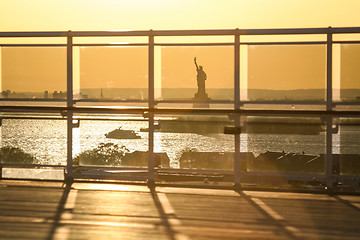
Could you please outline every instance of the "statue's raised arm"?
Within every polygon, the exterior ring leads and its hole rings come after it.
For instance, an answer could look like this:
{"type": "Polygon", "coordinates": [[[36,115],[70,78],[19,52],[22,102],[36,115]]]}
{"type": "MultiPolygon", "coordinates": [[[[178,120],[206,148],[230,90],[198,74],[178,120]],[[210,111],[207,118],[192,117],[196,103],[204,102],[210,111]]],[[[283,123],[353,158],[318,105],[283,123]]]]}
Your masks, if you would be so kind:
{"type": "Polygon", "coordinates": [[[194,62],[196,66],[196,69],[199,70],[199,68],[196,61],[196,57],[194,57],[194,62]]]}

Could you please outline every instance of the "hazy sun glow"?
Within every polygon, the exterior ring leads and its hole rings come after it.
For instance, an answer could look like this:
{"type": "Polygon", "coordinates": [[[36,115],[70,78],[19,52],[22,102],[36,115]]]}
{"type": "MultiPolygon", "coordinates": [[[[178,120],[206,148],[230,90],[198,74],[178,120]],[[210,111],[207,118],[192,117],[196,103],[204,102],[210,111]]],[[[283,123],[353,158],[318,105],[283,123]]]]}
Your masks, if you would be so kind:
{"type": "Polygon", "coordinates": [[[358,16],[358,11],[360,7],[360,2],[356,0],[347,0],[341,1],[335,0],[299,1],[277,0],[270,1],[266,0],[237,0],[217,1],[199,0],[195,1],[185,0],[124,0],[120,1],[112,0],[79,0],[75,1],[69,0],[35,0],[31,1],[25,0],[0,1],[0,31],[45,30],[101,30],[124,29],[134,30],[155,29],[198,29],[237,28],[272,28],[295,27],[359,26],[360,20],[358,16]]]}

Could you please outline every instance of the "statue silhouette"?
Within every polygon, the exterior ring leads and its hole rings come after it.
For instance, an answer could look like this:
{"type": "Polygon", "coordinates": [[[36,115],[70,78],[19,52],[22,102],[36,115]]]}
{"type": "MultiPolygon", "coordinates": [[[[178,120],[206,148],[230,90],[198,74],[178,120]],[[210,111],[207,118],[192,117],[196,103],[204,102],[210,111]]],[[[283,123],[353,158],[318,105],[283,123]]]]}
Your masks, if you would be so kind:
{"type": "Polygon", "coordinates": [[[196,59],[196,57],[195,56],[194,61],[196,67],[197,75],[197,81],[198,91],[195,95],[195,98],[207,99],[208,98],[205,90],[205,81],[207,78],[205,71],[204,71],[202,66],[198,66],[196,59]]]}

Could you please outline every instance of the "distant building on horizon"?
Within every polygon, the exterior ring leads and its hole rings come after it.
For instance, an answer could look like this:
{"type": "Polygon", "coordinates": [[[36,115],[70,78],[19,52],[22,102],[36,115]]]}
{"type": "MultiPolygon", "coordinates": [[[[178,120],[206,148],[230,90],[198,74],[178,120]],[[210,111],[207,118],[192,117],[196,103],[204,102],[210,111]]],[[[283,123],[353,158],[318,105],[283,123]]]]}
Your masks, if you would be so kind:
{"type": "Polygon", "coordinates": [[[88,99],[88,95],[84,94],[81,92],[79,93],[74,95],[74,98],[77,99],[88,99]]]}
{"type": "Polygon", "coordinates": [[[53,94],[53,98],[56,99],[66,99],[67,97],[67,93],[65,92],[59,91],[61,92],[54,91],[53,94]]]}

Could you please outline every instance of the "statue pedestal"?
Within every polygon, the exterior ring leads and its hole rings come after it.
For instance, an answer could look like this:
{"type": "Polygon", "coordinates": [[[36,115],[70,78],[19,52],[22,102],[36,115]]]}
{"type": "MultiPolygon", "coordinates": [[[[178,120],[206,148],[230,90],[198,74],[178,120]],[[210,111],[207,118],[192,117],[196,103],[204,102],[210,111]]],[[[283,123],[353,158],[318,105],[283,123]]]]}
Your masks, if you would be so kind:
{"type": "Polygon", "coordinates": [[[193,100],[194,100],[193,107],[194,108],[209,108],[209,103],[205,102],[209,100],[210,100],[210,99],[207,94],[208,93],[203,92],[205,93],[198,92],[196,93],[195,94],[193,100]]]}

